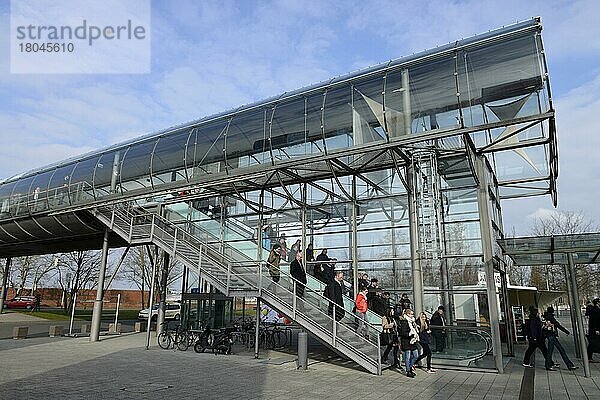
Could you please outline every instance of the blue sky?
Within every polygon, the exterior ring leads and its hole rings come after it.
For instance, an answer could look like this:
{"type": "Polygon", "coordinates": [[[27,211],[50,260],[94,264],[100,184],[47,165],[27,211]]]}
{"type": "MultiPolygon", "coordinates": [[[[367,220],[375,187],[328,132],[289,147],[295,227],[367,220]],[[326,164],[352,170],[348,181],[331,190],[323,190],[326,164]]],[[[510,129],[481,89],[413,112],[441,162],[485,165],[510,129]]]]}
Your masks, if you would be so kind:
{"type": "MultiPolygon", "coordinates": [[[[152,1],[152,61],[151,74],[92,75],[10,75],[9,48],[10,9],[8,0],[0,2],[0,51],[7,56],[0,59],[0,179],[5,177],[140,135],[321,81],[342,74],[536,16],[541,16],[544,27],[543,35],[548,61],[558,124],[560,172],[559,179],[559,210],[584,211],[589,218],[600,221],[600,211],[596,204],[599,194],[600,139],[595,119],[600,113],[600,26],[594,21],[600,13],[600,2],[591,0],[577,1],[536,0],[525,2],[517,0],[493,1],[294,1],[152,1]]],[[[550,197],[504,202],[505,229],[527,235],[532,216],[540,215],[552,208],[550,197]]]]}

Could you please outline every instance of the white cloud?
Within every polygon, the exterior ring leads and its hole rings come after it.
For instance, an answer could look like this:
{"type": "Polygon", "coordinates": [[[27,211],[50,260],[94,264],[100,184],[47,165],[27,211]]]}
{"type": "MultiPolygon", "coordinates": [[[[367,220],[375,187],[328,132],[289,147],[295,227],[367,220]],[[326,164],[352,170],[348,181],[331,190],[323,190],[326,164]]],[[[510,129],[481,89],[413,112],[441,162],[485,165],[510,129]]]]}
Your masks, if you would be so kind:
{"type": "Polygon", "coordinates": [[[542,208],[538,208],[533,212],[527,215],[528,220],[533,220],[546,219],[553,216],[557,216],[559,213],[558,211],[554,209],[542,208]]]}

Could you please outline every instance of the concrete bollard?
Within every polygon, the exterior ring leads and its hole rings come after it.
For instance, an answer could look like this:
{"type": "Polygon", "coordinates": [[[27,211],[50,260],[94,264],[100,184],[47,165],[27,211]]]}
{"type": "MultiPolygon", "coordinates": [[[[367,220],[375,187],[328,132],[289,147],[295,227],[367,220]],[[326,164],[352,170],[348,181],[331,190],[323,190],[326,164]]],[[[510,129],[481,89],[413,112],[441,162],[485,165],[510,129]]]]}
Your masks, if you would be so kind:
{"type": "Polygon", "coordinates": [[[49,337],[53,337],[62,336],[64,332],[64,327],[61,325],[51,325],[49,328],[49,337]]]}
{"type": "Polygon", "coordinates": [[[139,333],[140,332],[145,332],[147,329],[147,323],[146,321],[142,321],[140,322],[136,322],[134,328],[135,332],[139,333]]]}
{"type": "Polygon", "coordinates": [[[122,325],[121,323],[117,323],[116,325],[116,327],[114,323],[110,323],[109,326],[109,330],[108,328],[109,333],[115,333],[119,334],[121,333],[122,325]]]}
{"type": "Polygon", "coordinates": [[[26,326],[19,326],[13,328],[13,339],[23,339],[27,338],[28,332],[28,327],[26,326]]]}
{"type": "Polygon", "coordinates": [[[80,331],[82,334],[86,334],[90,332],[89,331],[90,325],[88,324],[84,324],[82,325],[81,326],[80,331]]]}
{"type": "Polygon", "coordinates": [[[298,332],[298,356],[297,367],[298,369],[307,370],[308,366],[308,334],[305,332],[298,332]]]}

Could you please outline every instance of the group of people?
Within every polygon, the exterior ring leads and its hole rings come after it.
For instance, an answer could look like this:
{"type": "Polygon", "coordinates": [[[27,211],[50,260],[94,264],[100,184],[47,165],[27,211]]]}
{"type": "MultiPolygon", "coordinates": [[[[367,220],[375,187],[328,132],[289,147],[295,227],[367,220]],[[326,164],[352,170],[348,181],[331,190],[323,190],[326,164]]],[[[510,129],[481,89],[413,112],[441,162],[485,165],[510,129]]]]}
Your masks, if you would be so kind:
{"type": "MultiPolygon", "coordinates": [[[[280,249],[279,254],[282,259],[290,263],[294,261],[297,253],[301,252],[301,241],[299,238],[288,248],[287,239],[285,233],[281,233],[278,237],[271,226],[268,225],[262,229],[262,247],[267,250],[271,249],[271,251],[275,248],[280,249]]],[[[307,261],[311,261],[312,249],[312,243],[307,248],[307,261]]]]}
{"type": "MultiPolygon", "coordinates": [[[[390,352],[394,354],[390,369],[400,368],[400,350],[404,356],[405,370],[407,377],[416,377],[415,370],[422,359],[426,359],[426,372],[431,373],[437,372],[431,367],[432,351],[430,347],[432,331],[431,325],[445,326],[445,320],[443,316],[444,309],[441,305],[430,321],[423,311],[416,319],[407,294],[403,294],[398,304],[391,304],[390,293],[381,291],[377,277],[369,280],[368,274],[362,274],[359,283],[360,291],[356,294],[354,311],[357,322],[357,334],[369,338],[368,328],[366,322],[366,313],[370,309],[382,316],[382,344],[386,346],[381,362],[387,363],[390,352]]],[[[323,249],[313,264],[313,276],[326,283],[323,295],[330,300],[327,313],[339,323],[346,315],[343,297],[346,290],[343,271],[334,271],[334,264],[327,254],[327,249],[323,249]]],[[[296,280],[295,290],[296,296],[303,300],[307,277],[307,270],[303,261],[303,253],[298,246],[298,250],[294,249],[294,258],[290,263],[290,276],[296,280]]],[[[280,264],[283,257],[283,246],[279,242],[272,245],[267,261],[271,278],[276,283],[280,281],[280,264]]],[[[443,351],[445,341],[443,329],[433,331],[437,351],[443,351]]],[[[307,254],[306,259],[312,256],[307,254]]]]}
{"type": "Polygon", "coordinates": [[[382,337],[383,344],[387,345],[382,357],[382,363],[388,363],[388,357],[392,351],[393,359],[390,368],[395,369],[400,369],[400,363],[399,352],[402,351],[405,364],[405,372],[408,377],[413,378],[416,376],[415,371],[419,362],[423,359],[426,359],[426,373],[434,373],[437,371],[431,367],[432,352],[430,347],[431,337],[431,323],[426,314],[422,311],[416,319],[413,310],[409,308],[404,309],[401,316],[397,319],[393,307],[389,307],[388,313],[382,317],[382,326],[383,330],[382,337]],[[419,347],[422,353],[419,356],[419,347]]]}
{"type": "Polygon", "coordinates": [[[554,372],[559,365],[553,361],[553,352],[555,347],[558,350],[566,366],[570,370],[578,369],[568,357],[563,347],[558,338],[559,329],[569,336],[569,331],[561,325],[554,315],[554,308],[549,306],[543,316],[545,321],[541,320],[538,309],[534,307],[530,307],[529,312],[529,319],[526,325],[526,334],[529,345],[525,353],[523,362],[523,366],[527,368],[534,368],[530,363],[531,355],[539,348],[544,357],[544,365],[546,370],[554,372]]]}
{"type": "MultiPolygon", "coordinates": [[[[407,294],[403,294],[399,303],[394,305],[389,302],[389,292],[386,299],[381,299],[376,295],[369,300],[370,286],[371,288],[378,283],[372,280],[369,286],[361,285],[355,300],[355,314],[357,321],[357,334],[369,337],[366,321],[366,314],[372,301],[378,306],[379,301],[383,301],[387,308],[382,317],[382,323],[381,344],[387,346],[382,356],[382,363],[388,364],[388,358],[391,352],[394,358],[390,365],[390,369],[401,369],[400,351],[403,355],[406,376],[414,379],[416,369],[421,359],[426,359],[426,372],[431,373],[437,372],[431,366],[432,351],[430,346],[433,333],[435,338],[436,351],[443,351],[445,344],[445,331],[443,327],[446,325],[443,306],[439,306],[430,321],[426,314],[422,311],[416,319],[411,306],[412,304],[407,294]],[[432,325],[437,327],[432,331],[432,325]]],[[[366,273],[361,280],[364,284],[366,273]]]]}
{"type": "Polygon", "coordinates": [[[309,273],[326,284],[333,280],[334,276],[334,268],[331,262],[336,260],[331,258],[327,254],[327,249],[323,249],[315,261],[313,246],[311,242],[307,247],[305,260],[309,267],[302,262],[304,258],[300,240],[296,241],[288,251],[285,244],[285,234],[282,234],[280,241],[272,245],[267,261],[271,277],[274,282],[279,282],[280,276],[280,265],[283,259],[290,263],[290,274],[295,278],[295,274],[301,278],[299,280],[306,284],[306,277],[300,277],[303,274],[309,273]]]}

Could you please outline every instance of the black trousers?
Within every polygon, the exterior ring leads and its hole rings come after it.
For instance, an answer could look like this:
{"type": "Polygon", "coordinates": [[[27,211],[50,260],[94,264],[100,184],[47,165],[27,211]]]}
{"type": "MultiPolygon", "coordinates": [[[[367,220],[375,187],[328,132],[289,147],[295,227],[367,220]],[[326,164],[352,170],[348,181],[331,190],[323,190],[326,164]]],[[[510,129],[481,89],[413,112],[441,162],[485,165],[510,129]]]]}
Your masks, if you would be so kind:
{"type": "Polygon", "coordinates": [[[422,348],[423,352],[422,353],[417,359],[414,364],[416,364],[424,358],[426,358],[427,365],[427,369],[431,369],[431,364],[432,352],[430,347],[429,344],[421,342],[420,344],[422,348]]]}
{"type": "Polygon", "coordinates": [[[548,359],[552,359],[554,348],[558,350],[564,362],[568,368],[573,368],[574,366],[573,362],[569,359],[562,345],[559,341],[556,335],[548,336],[548,359]]]}
{"type": "Polygon", "coordinates": [[[434,339],[435,343],[435,347],[437,352],[443,352],[446,346],[445,339],[446,339],[445,334],[444,332],[438,331],[433,331],[432,335],[434,339]]]}
{"type": "Polygon", "coordinates": [[[529,346],[526,350],[523,363],[525,364],[529,364],[532,355],[537,348],[539,348],[543,355],[545,360],[545,368],[547,369],[553,367],[553,362],[548,356],[548,351],[545,344],[543,340],[539,340],[533,341],[529,340],[529,346]]]}
{"type": "Polygon", "coordinates": [[[393,349],[393,355],[394,359],[393,366],[399,366],[400,361],[398,357],[399,346],[394,346],[392,342],[390,342],[386,348],[383,355],[383,360],[387,360],[388,357],[391,350],[393,349]]]}

